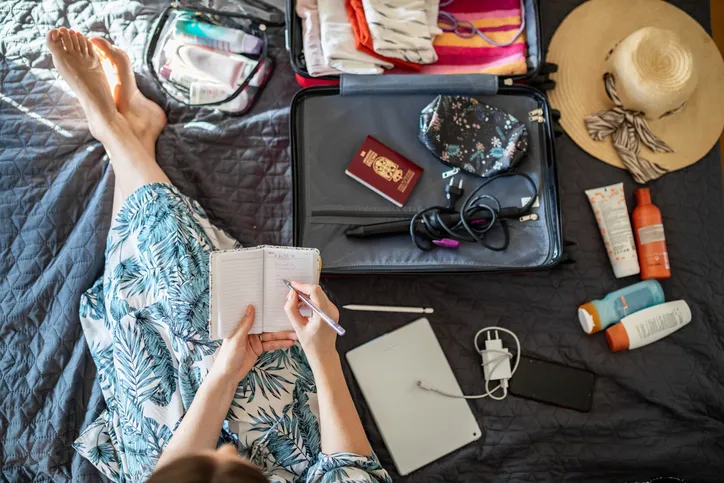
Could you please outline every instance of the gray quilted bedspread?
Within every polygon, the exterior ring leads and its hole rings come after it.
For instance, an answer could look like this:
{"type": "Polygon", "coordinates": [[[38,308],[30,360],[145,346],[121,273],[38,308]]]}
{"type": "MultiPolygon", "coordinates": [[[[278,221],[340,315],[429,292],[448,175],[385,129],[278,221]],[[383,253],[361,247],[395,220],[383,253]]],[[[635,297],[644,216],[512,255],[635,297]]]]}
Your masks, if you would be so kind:
{"type": "MultiPolygon", "coordinates": [[[[79,295],[100,275],[112,201],[113,173],[101,145],[90,136],[78,103],[55,73],[42,39],[49,28],[63,25],[107,36],[133,55],[142,91],[165,108],[170,121],[157,146],[158,161],[177,187],[203,204],[212,219],[247,245],[262,243],[287,244],[291,241],[291,187],[287,107],[296,88],[279,33],[276,37],[277,70],[256,108],[244,118],[231,118],[208,110],[190,111],[164,98],[141,67],[141,55],[154,18],[166,3],[162,0],[0,0],[0,431],[0,480],[98,480],[98,472],[69,447],[75,438],[102,410],[104,403],[78,319],[79,295]]],[[[431,321],[463,389],[472,393],[483,388],[480,362],[472,347],[472,335],[485,325],[503,325],[520,335],[524,353],[589,369],[598,375],[592,413],[584,414],[511,397],[502,402],[481,400],[470,403],[485,434],[481,440],[398,481],[423,482],[525,481],[630,481],[672,474],[692,481],[721,481],[724,470],[724,243],[724,220],[718,147],[698,164],[651,184],[653,195],[664,216],[673,277],[664,283],[667,299],[686,299],[692,307],[693,323],[657,344],[628,353],[610,354],[603,337],[584,336],[575,318],[576,305],[631,282],[614,279],[582,189],[624,181],[629,194],[635,187],[626,173],[589,158],[565,136],[557,140],[560,188],[567,256],[575,262],[544,273],[443,276],[334,278],[323,283],[336,302],[434,306],[431,321]]],[[[338,342],[342,352],[411,321],[410,316],[346,313],[347,335],[338,342]]],[[[541,0],[544,39],[548,40],[563,18],[579,0],[541,0]]],[[[350,372],[350,386],[375,449],[390,471],[394,467],[350,372]]],[[[702,0],[673,2],[708,26],[708,2],[702,0]]]]}

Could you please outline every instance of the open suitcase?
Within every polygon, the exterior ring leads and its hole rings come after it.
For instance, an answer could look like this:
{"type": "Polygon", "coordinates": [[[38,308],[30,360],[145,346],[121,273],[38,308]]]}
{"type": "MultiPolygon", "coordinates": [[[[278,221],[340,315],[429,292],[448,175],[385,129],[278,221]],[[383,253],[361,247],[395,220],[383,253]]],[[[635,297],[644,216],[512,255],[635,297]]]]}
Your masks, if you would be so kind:
{"type": "MultiPolygon", "coordinates": [[[[497,77],[476,75],[438,76],[390,76],[342,76],[341,87],[331,86],[313,87],[301,90],[292,101],[290,125],[294,188],[294,223],[295,245],[319,247],[324,262],[323,273],[492,271],[499,270],[527,270],[551,267],[561,258],[561,230],[556,178],[551,112],[544,95],[536,89],[521,85],[499,87],[497,77]],[[408,218],[428,206],[444,204],[444,184],[442,173],[449,170],[417,138],[420,111],[439,94],[474,96],[480,101],[505,110],[526,124],[529,134],[528,152],[516,169],[532,177],[538,188],[539,206],[533,210],[538,219],[507,221],[511,242],[506,250],[498,252],[485,249],[474,243],[462,243],[459,249],[437,249],[430,252],[422,252],[413,245],[408,235],[368,239],[348,239],[344,233],[348,226],[408,218]],[[423,168],[424,173],[403,208],[399,208],[344,173],[368,134],[423,168]],[[529,112],[542,108],[545,122],[528,121],[529,112]]],[[[504,178],[491,183],[488,193],[496,197],[505,206],[522,206],[529,190],[514,179],[504,178]]],[[[463,173],[465,193],[469,193],[484,179],[463,173]]]]}
{"type": "MultiPolygon", "coordinates": [[[[550,268],[562,259],[562,238],[556,174],[553,114],[543,92],[520,82],[540,80],[550,68],[543,66],[537,5],[536,0],[526,0],[526,30],[529,41],[527,75],[503,78],[482,74],[458,75],[395,75],[361,76],[343,75],[339,78],[314,78],[334,85],[319,85],[300,90],[292,101],[290,123],[294,200],[294,243],[298,246],[312,246],[320,249],[323,262],[323,274],[402,273],[500,271],[525,271],[550,268]],[[445,204],[443,172],[450,170],[417,139],[421,110],[439,94],[469,96],[508,112],[526,125],[529,135],[528,152],[516,169],[529,175],[537,184],[539,205],[532,210],[538,219],[506,220],[510,236],[508,248],[503,251],[488,250],[475,243],[462,243],[458,249],[440,249],[424,252],[414,246],[409,235],[364,239],[347,238],[344,231],[351,226],[411,218],[417,212],[430,206],[445,204]],[[424,169],[424,173],[404,207],[399,208],[344,173],[368,134],[424,169]],[[529,120],[529,113],[539,109],[543,111],[543,122],[529,120]]],[[[292,65],[303,85],[308,77],[303,62],[300,18],[295,15],[294,0],[287,4],[287,39],[292,65]]],[[[518,180],[505,178],[497,180],[485,189],[505,206],[522,206],[529,192],[518,180]]],[[[483,182],[483,178],[461,173],[455,178],[464,180],[465,197],[483,182]]]]}

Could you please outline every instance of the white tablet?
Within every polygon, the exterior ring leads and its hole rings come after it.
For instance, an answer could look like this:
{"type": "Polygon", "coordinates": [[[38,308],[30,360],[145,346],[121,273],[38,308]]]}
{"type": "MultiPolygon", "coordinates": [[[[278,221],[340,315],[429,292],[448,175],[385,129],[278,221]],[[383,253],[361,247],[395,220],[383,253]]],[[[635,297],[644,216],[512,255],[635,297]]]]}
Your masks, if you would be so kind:
{"type": "Polygon", "coordinates": [[[419,388],[416,381],[422,380],[442,390],[462,395],[461,390],[428,320],[421,318],[399,329],[384,335],[348,352],[346,356],[388,449],[393,459],[399,474],[405,475],[481,437],[481,431],[466,400],[450,398],[419,388]]]}

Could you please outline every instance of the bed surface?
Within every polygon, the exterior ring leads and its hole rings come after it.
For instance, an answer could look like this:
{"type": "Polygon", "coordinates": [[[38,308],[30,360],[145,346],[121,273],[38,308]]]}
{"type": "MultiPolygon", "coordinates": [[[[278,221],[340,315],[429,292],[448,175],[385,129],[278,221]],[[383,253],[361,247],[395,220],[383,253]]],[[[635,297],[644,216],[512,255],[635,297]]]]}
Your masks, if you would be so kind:
{"type": "MultiPolygon", "coordinates": [[[[92,0],[0,1],[0,201],[0,480],[84,481],[101,479],[95,469],[69,447],[81,430],[97,417],[104,405],[78,318],[79,296],[101,273],[112,200],[113,174],[101,145],[90,136],[78,103],[55,73],[42,40],[48,29],[63,25],[108,36],[133,55],[142,91],[165,108],[170,121],[157,146],[158,162],[181,191],[199,201],[214,222],[246,244],[288,244],[291,240],[291,186],[288,131],[288,104],[297,88],[283,48],[282,31],[276,37],[276,71],[252,114],[234,119],[208,110],[189,111],[165,100],[139,66],[152,19],[167,3],[162,0],[101,2],[92,0]]],[[[502,402],[479,400],[470,405],[486,434],[478,441],[404,478],[399,478],[351,373],[345,368],[352,392],[376,452],[398,482],[539,481],[632,481],[667,475],[694,481],[720,481],[724,465],[724,243],[720,158],[718,147],[699,163],[651,183],[653,199],[663,212],[673,277],[663,284],[668,300],[686,299],[693,311],[692,324],[656,344],[632,352],[611,354],[602,335],[585,337],[575,317],[576,306],[636,280],[615,281],[583,190],[624,180],[631,204],[634,184],[625,172],[591,159],[565,136],[557,139],[559,183],[567,254],[574,262],[540,273],[442,276],[331,278],[322,283],[337,304],[360,303],[433,306],[437,311],[429,318],[464,392],[479,392],[483,386],[479,360],[472,347],[472,335],[486,325],[501,325],[518,333],[526,354],[593,370],[598,376],[592,413],[584,414],[510,397],[502,402]]],[[[412,320],[414,316],[342,313],[348,333],[338,344],[341,353],[412,320]]],[[[540,0],[544,42],[579,0],[540,0]]],[[[708,27],[709,2],[680,0],[673,2],[708,27]]]]}

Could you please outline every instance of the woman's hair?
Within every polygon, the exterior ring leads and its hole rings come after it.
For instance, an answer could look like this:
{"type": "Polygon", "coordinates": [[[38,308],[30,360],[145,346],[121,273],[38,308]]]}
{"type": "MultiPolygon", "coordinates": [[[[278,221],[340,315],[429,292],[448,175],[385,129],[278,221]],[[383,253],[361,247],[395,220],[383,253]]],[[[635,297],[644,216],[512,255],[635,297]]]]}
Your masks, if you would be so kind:
{"type": "Polygon", "coordinates": [[[164,466],[152,474],[147,483],[270,483],[260,470],[240,461],[226,460],[219,462],[210,456],[204,455],[198,455],[181,458],[164,466]]]}

